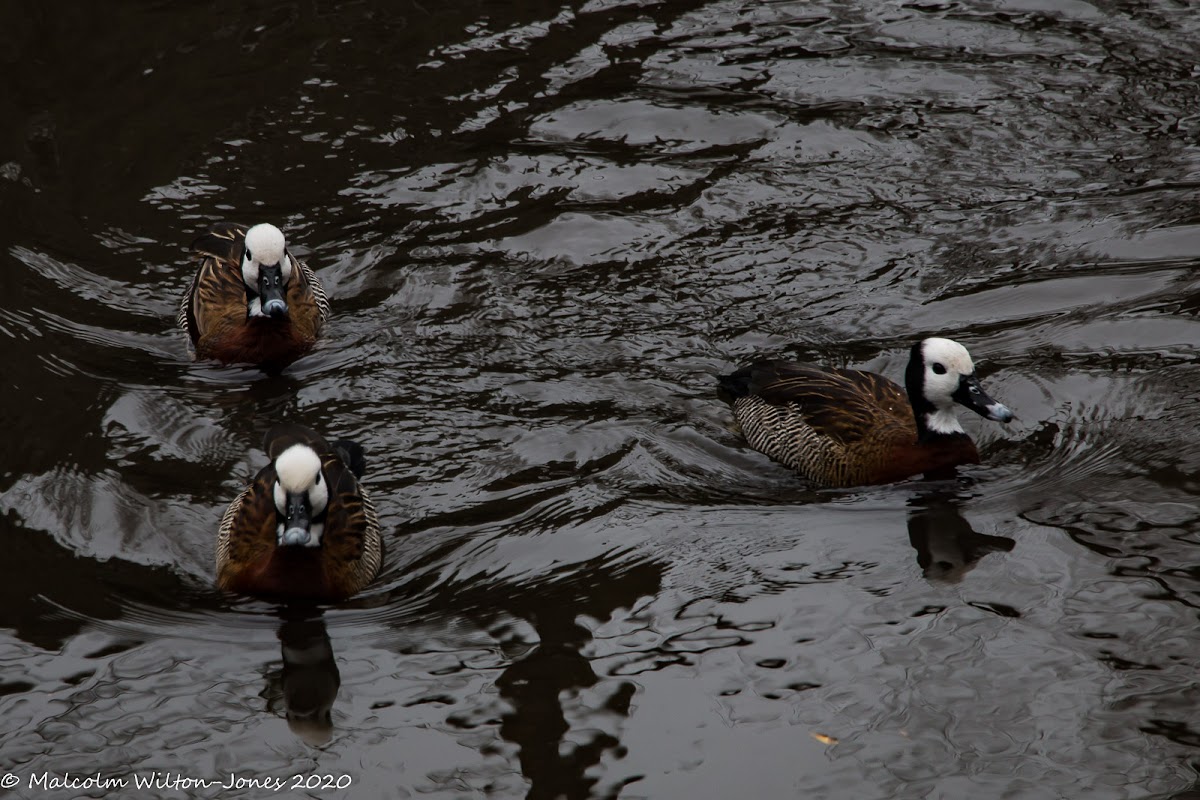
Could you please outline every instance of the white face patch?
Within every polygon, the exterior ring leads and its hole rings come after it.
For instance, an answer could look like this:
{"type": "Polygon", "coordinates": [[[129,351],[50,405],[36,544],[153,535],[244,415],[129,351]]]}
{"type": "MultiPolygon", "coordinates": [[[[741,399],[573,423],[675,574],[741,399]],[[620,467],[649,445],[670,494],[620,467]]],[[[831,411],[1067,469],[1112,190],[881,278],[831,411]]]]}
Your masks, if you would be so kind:
{"type": "Polygon", "coordinates": [[[292,271],[291,258],[286,255],[285,240],[282,232],[275,226],[265,222],[249,229],[245,237],[243,258],[241,268],[244,283],[257,292],[260,265],[281,265],[285,285],[290,279],[292,271]]]}
{"type": "Polygon", "coordinates": [[[923,393],[926,399],[940,409],[953,407],[954,402],[951,397],[958,387],[961,376],[974,374],[973,363],[965,347],[949,339],[931,338],[923,341],[921,351],[924,364],[923,393]]]}
{"type": "MultiPolygon", "coordinates": [[[[276,458],[275,467],[283,491],[290,493],[308,492],[320,478],[321,462],[316,452],[309,446],[302,444],[295,444],[287,449],[276,458]]],[[[314,514],[320,511],[314,505],[314,514]]],[[[324,507],[324,500],[321,505],[321,511],[324,507]]],[[[327,490],[324,497],[327,499],[327,490]]],[[[322,478],[321,483],[325,483],[322,478]]]]}
{"type": "Polygon", "coordinates": [[[954,410],[955,402],[951,396],[958,389],[961,377],[974,375],[974,366],[968,351],[961,344],[949,339],[934,337],[922,341],[923,378],[922,391],[925,398],[935,407],[935,411],[927,415],[926,422],[929,429],[937,433],[959,433],[964,432],[954,410]]]}

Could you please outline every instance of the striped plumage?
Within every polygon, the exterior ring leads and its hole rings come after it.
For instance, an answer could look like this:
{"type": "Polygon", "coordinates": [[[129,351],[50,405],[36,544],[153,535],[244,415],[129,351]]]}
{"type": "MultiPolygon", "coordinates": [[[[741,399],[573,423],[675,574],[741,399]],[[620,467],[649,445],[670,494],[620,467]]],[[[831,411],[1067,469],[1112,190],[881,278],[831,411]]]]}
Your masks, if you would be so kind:
{"type": "Polygon", "coordinates": [[[377,575],[382,559],[383,548],[378,515],[367,491],[358,483],[364,469],[362,449],[356,443],[340,440],[330,443],[307,427],[282,423],[269,429],[263,446],[273,462],[263,468],[227,508],[219,528],[217,546],[217,585],[224,589],[241,593],[297,600],[334,602],[361,591],[377,575]],[[298,524],[292,516],[293,505],[307,505],[307,516],[298,524]],[[298,460],[310,468],[299,481],[292,463],[298,460]],[[309,534],[297,543],[296,529],[302,528],[309,534]]]}
{"type": "Polygon", "coordinates": [[[216,224],[192,243],[192,250],[201,262],[180,304],[176,322],[187,336],[195,359],[215,359],[224,363],[251,363],[275,373],[312,350],[330,313],[329,301],[315,272],[284,249],[282,232],[270,225],[246,226],[227,222],[216,224]],[[282,267],[282,311],[274,315],[264,313],[258,277],[274,266],[282,267]],[[259,236],[269,243],[248,259],[246,243],[248,231],[251,237],[259,236]]]}
{"type": "Polygon", "coordinates": [[[982,392],[966,349],[948,339],[930,338],[913,346],[906,376],[907,391],[889,379],[870,372],[783,361],[758,362],[719,379],[721,396],[732,405],[734,417],[751,447],[796,470],[817,485],[836,487],[889,483],[918,474],[941,476],[959,465],[979,463],[977,448],[958,423],[952,408],[956,402],[992,419],[1006,423],[1013,415],[982,392]]]}

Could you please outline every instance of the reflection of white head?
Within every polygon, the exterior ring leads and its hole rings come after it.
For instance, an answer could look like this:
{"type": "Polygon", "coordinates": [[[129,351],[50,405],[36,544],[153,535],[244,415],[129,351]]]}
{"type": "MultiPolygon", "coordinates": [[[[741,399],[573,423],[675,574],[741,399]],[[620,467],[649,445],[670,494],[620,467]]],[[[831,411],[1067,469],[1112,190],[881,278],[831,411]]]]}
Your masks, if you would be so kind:
{"type": "Polygon", "coordinates": [[[954,409],[955,401],[952,396],[958,388],[962,377],[974,374],[973,362],[966,348],[954,341],[946,338],[932,337],[922,341],[921,352],[923,365],[922,394],[937,410],[927,416],[927,427],[935,433],[959,433],[963,432],[954,409]]]}
{"type": "Polygon", "coordinates": [[[292,270],[291,258],[286,256],[285,239],[283,233],[274,225],[266,223],[256,225],[248,230],[245,237],[244,255],[241,267],[244,283],[257,292],[260,265],[269,266],[280,264],[285,285],[289,282],[292,270]]]}

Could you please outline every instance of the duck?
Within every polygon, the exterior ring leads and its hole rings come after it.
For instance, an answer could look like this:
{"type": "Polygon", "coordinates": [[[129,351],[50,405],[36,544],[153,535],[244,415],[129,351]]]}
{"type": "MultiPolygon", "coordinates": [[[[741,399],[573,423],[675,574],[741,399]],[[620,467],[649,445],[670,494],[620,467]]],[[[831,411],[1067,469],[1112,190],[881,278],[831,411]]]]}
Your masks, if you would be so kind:
{"type": "Polygon", "coordinates": [[[191,353],[194,359],[212,359],[226,364],[241,363],[255,364],[270,373],[277,373],[313,348],[330,313],[329,300],[322,285],[310,267],[287,252],[283,231],[269,223],[248,226],[227,222],[216,223],[192,243],[191,250],[201,262],[180,304],[176,322],[188,338],[191,353]]]}
{"type": "Polygon", "coordinates": [[[362,591],[377,575],[382,561],[383,547],[377,510],[360,481],[366,469],[362,446],[346,439],[330,442],[311,429],[295,423],[277,423],[266,432],[263,448],[272,462],[262,468],[229,505],[219,526],[216,550],[216,582],[219,588],[235,593],[295,601],[338,602],[362,591]]]}
{"type": "Polygon", "coordinates": [[[933,480],[952,476],[957,466],[980,463],[977,448],[958,420],[955,406],[960,405],[990,420],[1006,423],[1015,417],[1007,407],[988,396],[975,373],[974,364],[966,348],[952,339],[931,336],[912,345],[903,387],[885,377],[871,372],[780,360],[760,361],[718,378],[718,395],[730,404],[737,425],[750,447],[793,469],[818,487],[837,488],[893,483],[920,474],[933,480]]]}

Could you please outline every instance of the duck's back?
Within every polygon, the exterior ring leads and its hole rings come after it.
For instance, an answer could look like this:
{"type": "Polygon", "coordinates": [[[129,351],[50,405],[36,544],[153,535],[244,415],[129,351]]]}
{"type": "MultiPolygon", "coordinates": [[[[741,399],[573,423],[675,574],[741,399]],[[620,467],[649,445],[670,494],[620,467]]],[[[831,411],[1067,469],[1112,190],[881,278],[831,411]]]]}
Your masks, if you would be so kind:
{"type": "Polygon", "coordinates": [[[891,482],[919,472],[923,449],[917,444],[917,430],[908,396],[898,384],[875,373],[784,361],[767,361],[750,365],[720,379],[722,395],[730,402],[736,419],[748,443],[771,458],[794,469],[812,481],[825,486],[849,486],[891,482]]]}

